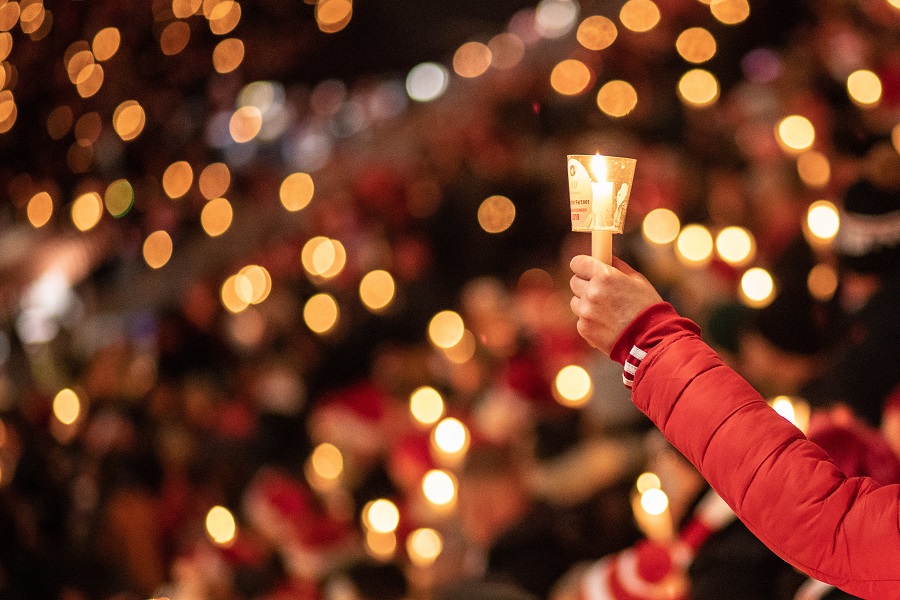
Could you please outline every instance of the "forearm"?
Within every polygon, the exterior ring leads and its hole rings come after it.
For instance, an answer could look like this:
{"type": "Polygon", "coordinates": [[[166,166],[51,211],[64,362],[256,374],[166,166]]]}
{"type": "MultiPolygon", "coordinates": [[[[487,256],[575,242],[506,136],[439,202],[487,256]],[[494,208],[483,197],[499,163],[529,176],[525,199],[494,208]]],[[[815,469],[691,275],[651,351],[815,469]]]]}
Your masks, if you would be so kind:
{"type": "Polygon", "coordinates": [[[696,326],[680,317],[667,305],[655,305],[637,317],[615,344],[611,355],[621,362],[640,363],[635,370],[632,400],[657,425],[669,440],[693,463],[746,524],[773,551],[811,575],[865,597],[900,597],[900,569],[900,522],[897,515],[899,486],[880,487],[869,479],[845,479],[820,448],[805,439],[801,432],[770,409],[756,391],[724,364],[700,338],[696,326]]]}

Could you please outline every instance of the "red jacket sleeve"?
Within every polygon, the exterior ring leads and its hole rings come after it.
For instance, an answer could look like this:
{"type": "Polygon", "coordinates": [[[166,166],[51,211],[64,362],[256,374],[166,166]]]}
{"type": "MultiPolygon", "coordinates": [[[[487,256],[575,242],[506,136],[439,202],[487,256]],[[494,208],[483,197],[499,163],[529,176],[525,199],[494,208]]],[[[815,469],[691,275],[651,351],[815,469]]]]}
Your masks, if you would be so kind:
{"type": "Polygon", "coordinates": [[[633,374],[633,402],[656,424],[670,442],[687,457],[755,535],[782,558],[817,579],[864,598],[900,599],[900,485],[881,486],[869,478],[845,478],[822,450],[767,405],[760,395],[700,339],[698,326],[679,316],[671,306],[662,302],[645,310],[628,326],[614,346],[610,356],[624,364],[626,385],[633,374]]]}

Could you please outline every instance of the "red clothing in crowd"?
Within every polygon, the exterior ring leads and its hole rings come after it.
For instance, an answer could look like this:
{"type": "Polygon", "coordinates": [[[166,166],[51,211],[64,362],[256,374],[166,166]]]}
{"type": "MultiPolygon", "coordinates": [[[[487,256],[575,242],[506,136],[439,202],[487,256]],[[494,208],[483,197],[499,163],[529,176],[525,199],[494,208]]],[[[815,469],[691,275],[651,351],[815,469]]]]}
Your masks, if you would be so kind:
{"type": "Polygon", "coordinates": [[[811,576],[865,599],[900,599],[900,485],[881,485],[866,477],[846,478],[820,447],[807,440],[801,432],[771,409],[757,392],[727,365],[701,340],[697,324],[679,316],[669,304],[659,303],[643,311],[623,332],[612,349],[611,357],[625,365],[625,383],[633,389],[633,401],[695,466],[748,527],[762,541],[778,555],[811,576]]]}

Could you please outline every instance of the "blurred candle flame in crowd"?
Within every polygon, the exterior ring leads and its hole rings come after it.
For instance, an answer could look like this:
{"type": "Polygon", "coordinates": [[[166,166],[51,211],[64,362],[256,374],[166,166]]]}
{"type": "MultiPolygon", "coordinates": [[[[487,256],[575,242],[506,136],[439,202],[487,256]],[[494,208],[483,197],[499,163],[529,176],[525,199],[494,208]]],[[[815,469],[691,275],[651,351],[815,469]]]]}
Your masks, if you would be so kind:
{"type": "Polygon", "coordinates": [[[485,232],[496,234],[507,230],[512,225],[516,215],[516,211],[514,203],[507,197],[499,195],[494,195],[484,200],[479,207],[478,212],[478,218],[479,224],[485,232]]]}
{"type": "Polygon", "coordinates": [[[272,282],[271,277],[267,269],[258,265],[247,265],[237,273],[235,283],[235,290],[239,298],[244,302],[248,304],[259,304],[265,300],[270,294],[272,286],[272,282]]]}
{"type": "Polygon", "coordinates": [[[678,92],[679,96],[686,104],[698,108],[702,108],[707,107],[715,103],[719,97],[720,89],[718,81],[712,73],[703,69],[694,69],[685,73],[679,81],[678,86],[678,92]]]}
{"type": "Polygon", "coordinates": [[[367,552],[376,559],[385,560],[390,560],[395,555],[397,543],[395,532],[391,531],[386,533],[381,533],[372,529],[367,529],[365,537],[367,552]]]}
{"type": "Polygon", "coordinates": [[[717,45],[714,37],[709,31],[701,27],[693,27],[685,30],[679,35],[676,41],[676,50],[683,59],[689,62],[698,64],[710,60],[715,54],[717,50],[717,45]]]}
{"type": "Polygon", "coordinates": [[[206,200],[212,200],[223,196],[227,191],[230,186],[231,176],[230,171],[227,165],[220,162],[207,165],[202,171],[198,179],[198,186],[201,193],[206,200]]]}
{"type": "Polygon", "coordinates": [[[416,389],[410,396],[410,412],[416,421],[424,425],[430,425],[435,423],[444,415],[444,403],[443,399],[437,390],[429,386],[423,386],[416,389]]]}
{"type": "Polygon", "coordinates": [[[406,545],[407,553],[412,563],[416,566],[422,568],[431,565],[439,557],[443,550],[443,542],[442,538],[438,532],[431,528],[421,528],[413,531],[407,538],[406,545]]]}
{"type": "Polygon", "coordinates": [[[123,141],[129,141],[138,137],[143,130],[145,123],[145,113],[141,105],[136,100],[126,100],[118,105],[113,114],[113,128],[123,141]]]}
{"type": "Polygon", "coordinates": [[[781,120],[777,126],[777,138],[782,148],[791,153],[797,153],[807,150],[812,147],[815,140],[815,129],[811,122],[805,117],[798,115],[791,115],[781,120]]]}
{"type": "Polygon", "coordinates": [[[641,498],[640,502],[643,509],[650,515],[661,515],[668,508],[669,504],[667,495],[660,488],[649,488],[641,494],[641,498]]]}
{"type": "Polygon", "coordinates": [[[103,214],[103,203],[99,195],[95,192],[90,192],[80,195],[73,204],[71,210],[71,216],[74,225],[82,232],[90,230],[98,224],[103,214]]]}
{"type": "Polygon", "coordinates": [[[648,490],[653,489],[661,489],[661,480],[657,474],[650,472],[644,472],[636,479],[636,488],[639,494],[642,494],[648,490]]]}
{"type": "Polygon", "coordinates": [[[457,484],[455,478],[452,474],[445,470],[439,469],[434,469],[427,472],[423,478],[422,483],[422,490],[424,495],[429,502],[438,506],[446,506],[450,505],[455,501],[457,492],[457,484]]]}
{"type": "Polygon", "coordinates": [[[561,95],[572,96],[582,94],[588,87],[592,78],[592,74],[589,68],[582,61],[575,59],[566,59],[556,65],[552,71],[550,77],[550,82],[553,89],[561,95]]]}
{"type": "Polygon", "coordinates": [[[838,211],[834,204],[826,200],[820,200],[811,204],[808,210],[806,222],[810,232],[817,239],[823,241],[832,241],[836,236],[840,227],[840,219],[838,211]]]}
{"type": "Polygon", "coordinates": [[[598,92],[597,99],[597,104],[601,111],[609,116],[617,118],[623,117],[627,115],[636,107],[638,100],[637,92],[631,84],[622,80],[612,80],[603,85],[598,92]]]}
{"type": "Polygon", "coordinates": [[[440,421],[433,431],[432,439],[435,446],[439,451],[450,457],[457,457],[465,453],[468,447],[470,439],[468,430],[462,422],[455,418],[449,417],[440,421]]]}
{"type": "Polygon", "coordinates": [[[330,331],[337,323],[339,316],[339,311],[337,303],[333,297],[325,292],[311,296],[304,306],[303,313],[304,321],[310,330],[318,334],[324,334],[330,331]]]}
{"type": "Polygon", "coordinates": [[[279,192],[279,196],[282,204],[288,211],[293,212],[299,211],[308,206],[312,199],[314,194],[314,183],[312,177],[306,173],[299,172],[288,175],[282,182],[279,192]]]}
{"type": "Polygon", "coordinates": [[[49,193],[45,191],[41,191],[36,194],[30,199],[26,210],[29,221],[33,227],[39,228],[48,223],[53,213],[53,200],[49,193]]]}
{"type": "Polygon", "coordinates": [[[811,150],[801,153],[797,158],[797,168],[798,174],[805,185],[812,188],[823,188],[827,186],[831,178],[831,166],[827,156],[818,151],[811,150]]]}
{"type": "Polygon", "coordinates": [[[725,262],[733,266],[742,266],[753,261],[756,253],[756,243],[752,234],[744,228],[735,226],[731,226],[720,231],[715,240],[715,246],[718,256],[725,262]]]}
{"type": "Polygon", "coordinates": [[[457,364],[463,364],[469,361],[474,356],[477,349],[477,342],[473,333],[467,329],[465,329],[462,337],[458,343],[448,348],[443,349],[445,357],[451,362],[457,364]]]}
{"type": "Polygon", "coordinates": [[[207,533],[214,542],[219,545],[228,545],[234,540],[237,530],[236,522],[233,515],[227,508],[217,505],[210,509],[206,516],[205,522],[207,533]]]}
{"type": "Polygon", "coordinates": [[[65,388],[56,394],[52,406],[54,415],[58,421],[65,425],[71,425],[78,419],[81,413],[81,403],[79,398],[75,392],[69,388],[65,388]]]}
{"type": "Polygon", "coordinates": [[[746,20],[750,14],[750,6],[747,0],[712,0],[709,3],[711,12],[714,17],[722,23],[728,25],[736,25],[746,20]]]}
{"type": "Polygon", "coordinates": [[[343,472],[344,466],[343,456],[337,447],[329,443],[322,443],[315,448],[310,457],[310,463],[316,475],[321,478],[328,481],[337,481],[343,472]]]}
{"type": "Polygon", "coordinates": [[[162,184],[164,192],[172,199],[177,199],[186,195],[193,183],[193,171],[191,165],[186,161],[178,161],[168,166],[162,175],[162,184]]]}
{"type": "Polygon", "coordinates": [[[558,396],[559,402],[565,406],[574,407],[582,406],[587,403],[591,396],[592,392],[592,384],[590,376],[583,367],[576,365],[568,365],[560,370],[555,379],[555,390],[558,396]]]}
{"type": "Polygon", "coordinates": [[[230,228],[233,217],[233,210],[229,201],[225,198],[216,198],[206,203],[201,212],[201,225],[205,233],[211,237],[216,237],[223,234],[230,228]]]}
{"type": "Polygon", "coordinates": [[[394,297],[395,291],[395,283],[391,274],[383,270],[375,270],[368,273],[360,280],[359,289],[360,298],[366,308],[373,312],[377,312],[381,311],[390,305],[394,297]]]}
{"type": "Polygon", "coordinates": [[[658,6],[651,0],[629,0],[621,7],[619,15],[620,20],[625,27],[630,30],[639,33],[648,31],[652,29],[659,23],[661,16],[658,6]]]}
{"type": "Polygon", "coordinates": [[[834,266],[825,263],[821,263],[814,266],[810,271],[807,278],[807,286],[810,293],[814,298],[822,302],[827,302],[831,300],[836,292],[839,284],[839,279],[837,271],[834,266]]]}
{"type": "Polygon", "coordinates": [[[691,224],[684,227],[679,234],[676,241],[676,253],[678,258],[685,264],[689,266],[703,266],[708,263],[712,255],[714,247],[714,243],[713,238],[710,232],[705,226],[698,224],[691,224]]]}
{"type": "Polygon", "coordinates": [[[457,344],[462,339],[465,328],[462,317],[456,312],[447,310],[437,313],[431,320],[428,327],[428,333],[430,341],[436,346],[443,349],[449,348],[457,344]]]}
{"type": "Polygon", "coordinates": [[[856,105],[865,108],[869,108],[877,106],[880,102],[882,95],[882,83],[877,74],[869,70],[858,70],[849,75],[847,79],[846,85],[849,96],[856,105]]]}
{"type": "Polygon", "coordinates": [[[582,46],[590,50],[599,51],[611,46],[618,36],[618,31],[614,22],[605,16],[597,15],[593,15],[583,20],[576,33],[576,39],[582,46]]]}
{"type": "Polygon", "coordinates": [[[748,306],[754,308],[763,308],[771,303],[775,296],[775,283],[770,273],[766,270],[760,267],[754,267],[746,271],[742,276],[740,283],[741,300],[748,306]]]}
{"type": "Polygon", "coordinates": [[[370,502],[365,505],[362,511],[362,522],[367,529],[383,534],[394,532],[397,528],[399,524],[400,516],[398,508],[392,501],[382,498],[370,502]]]}
{"type": "Polygon", "coordinates": [[[781,416],[790,422],[803,432],[808,432],[810,420],[810,407],[804,400],[797,398],[793,398],[781,395],[774,398],[769,402],[770,406],[781,416]]]}
{"type": "Polygon", "coordinates": [[[173,244],[170,236],[165,230],[158,230],[148,235],[143,245],[143,255],[146,263],[153,269],[158,269],[167,264],[172,255],[173,249],[173,244]]]}
{"type": "Polygon", "coordinates": [[[335,33],[345,28],[350,22],[352,17],[353,5],[349,0],[319,0],[316,8],[315,15],[319,29],[326,33],[335,33]]]}
{"type": "Polygon", "coordinates": [[[642,226],[642,232],[646,240],[654,244],[661,245],[669,244],[677,238],[681,228],[681,224],[677,215],[671,210],[664,208],[658,208],[653,210],[645,216],[642,226]]]}

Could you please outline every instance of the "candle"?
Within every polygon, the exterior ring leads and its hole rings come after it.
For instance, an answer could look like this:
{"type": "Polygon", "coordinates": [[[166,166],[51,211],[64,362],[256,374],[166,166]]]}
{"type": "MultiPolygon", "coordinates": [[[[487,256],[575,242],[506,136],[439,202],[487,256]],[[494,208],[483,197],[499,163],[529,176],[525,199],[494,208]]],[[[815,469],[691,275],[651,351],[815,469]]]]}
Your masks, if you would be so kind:
{"type": "Polygon", "coordinates": [[[613,225],[613,182],[607,180],[607,173],[606,160],[597,153],[591,161],[593,176],[591,185],[592,191],[592,255],[608,265],[612,263],[612,231],[608,228],[613,225]]]}
{"type": "Polygon", "coordinates": [[[667,497],[661,489],[651,488],[640,494],[635,494],[632,499],[632,508],[637,525],[647,538],[658,541],[666,541],[674,539],[674,527],[667,497]]]}

